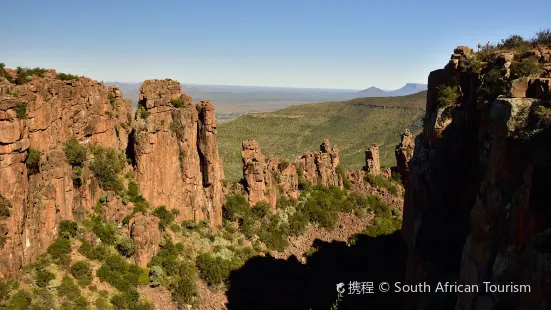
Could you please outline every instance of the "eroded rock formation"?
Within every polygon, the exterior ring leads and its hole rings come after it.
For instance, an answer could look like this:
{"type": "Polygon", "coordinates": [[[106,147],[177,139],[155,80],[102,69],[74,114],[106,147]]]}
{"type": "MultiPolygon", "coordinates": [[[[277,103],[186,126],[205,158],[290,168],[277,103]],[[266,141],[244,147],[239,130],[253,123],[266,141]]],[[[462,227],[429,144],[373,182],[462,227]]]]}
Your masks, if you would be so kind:
{"type": "MultiPolygon", "coordinates": [[[[0,278],[16,271],[24,264],[32,263],[56,238],[61,220],[82,220],[102,200],[101,214],[106,221],[119,223],[132,212],[133,204],[114,192],[102,190],[89,165],[93,157],[89,153],[78,172],[78,182],[75,182],[75,170],[67,160],[64,148],[65,143],[72,138],[89,149],[93,146],[111,148],[133,160],[135,167],[128,165],[120,174],[134,174],[144,195],[154,207],[162,204],[180,210],[180,217],[197,220],[208,219],[213,226],[221,224],[222,186],[223,173],[216,146],[216,122],[212,105],[206,101],[193,106],[190,97],[180,93],[180,84],[175,81],[146,81],[142,87],[141,104],[144,108],[138,111],[135,122],[131,116],[131,101],[124,99],[117,85],[106,88],[104,84],[84,77],[68,80],[58,79],[55,70],[48,70],[42,78],[36,75],[28,83],[17,85],[0,76],[0,196],[2,204],[10,207],[0,209],[0,278]],[[38,151],[40,155],[34,168],[29,169],[25,163],[31,149],[38,151]]],[[[14,74],[13,70],[6,69],[9,74],[14,74]]]]}
{"type": "Polygon", "coordinates": [[[402,182],[405,186],[408,180],[409,166],[409,162],[413,155],[415,145],[413,136],[407,128],[401,136],[401,142],[397,145],[395,150],[396,164],[397,164],[396,168],[401,177],[402,182]]]}
{"type": "MultiPolygon", "coordinates": [[[[548,307],[551,275],[547,266],[551,263],[546,245],[549,240],[548,229],[551,225],[545,192],[551,184],[551,170],[549,166],[549,121],[546,115],[547,103],[538,98],[550,92],[542,87],[534,92],[520,86],[529,83],[525,80],[512,81],[513,89],[506,92],[521,98],[507,98],[482,91],[496,81],[481,78],[478,72],[465,69],[471,53],[454,53],[450,67],[431,72],[428,81],[427,106],[423,133],[416,138],[414,155],[409,163],[402,232],[409,246],[409,253],[406,280],[409,284],[446,282],[479,285],[481,291],[473,293],[426,294],[420,293],[406,295],[405,309],[542,309],[548,307]],[[530,294],[486,293],[484,282],[495,284],[529,284],[532,290],[530,294]],[[458,95],[457,101],[444,103],[440,92],[443,86],[457,87],[458,95]]],[[[510,52],[489,55],[482,67],[482,75],[493,69],[506,80],[511,77],[511,65],[515,58],[510,52]]]]}
{"type": "Polygon", "coordinates": [[[261,200],[267,202],[275,209],[277,198],[281,195],[293,198],[298,198],[299,182],[299,177],[314,184],[320,184],[326,186],[336,186],[342,189],[343,185],[342,176],[338,174],[337,169],[339,161],[337,149],[331,147],[328,140],[324,140],[320,147],[320,152],[308,152],[297,158],[294,162],[281,161],[276,158],[271,159],[262,154],[259,144],[253,140],[247,140],[242,143],[243,172],[245,183],[245,189],[251,207],[261,200]]]}
{"type": "Polygon", "coordinates": [[[170,209],[177,209],[181,217],[198,221],[207,220],[214,226],[221,225],[222,187],[223,171],[216,144],[216,123],[213,106],[207,102],[202,102],[197,105],[192,104],[192,99],[181,92],[181,84],[173,80],[148,80],[141,86],[139,107],[136,117],[133,151],[135,158],[135,173],[145,198],[154,205],[163,205],[170,209]]]}
{"type": "Polygon", "coordinates": [[[381,172],[379,153],[379,148],[377,144],[373,144],[372,146],[368,148],[365,152],[365,163],[364,170],[369,173],[371,173],[375,175],[379,175],[381,172]]]}
{"type": "Polygon", "coordinates": [[[161,239],[161,232],[157,228],[159,224],[159,218],[151,215],[143,215],[142,213],[138,213],[129,221],[130,232],[130,236],[136,245],[136,250],[134,257],[136,264],[142,267],[146,267],[154,255],[158,252],[161,239]]]}

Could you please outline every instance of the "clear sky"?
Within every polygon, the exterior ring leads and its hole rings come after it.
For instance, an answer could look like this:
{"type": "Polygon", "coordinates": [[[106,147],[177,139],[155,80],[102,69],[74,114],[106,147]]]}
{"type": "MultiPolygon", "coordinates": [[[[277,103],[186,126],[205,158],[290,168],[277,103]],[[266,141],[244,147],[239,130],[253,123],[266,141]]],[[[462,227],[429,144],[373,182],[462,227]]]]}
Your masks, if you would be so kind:
{"type": "Polygon", "coordinates": [[[506,0],[421,1],[283,0],[218,0],[146,1],[104,0],[86,1],[3,0],[0,4],[2,11],[0,22],[0,61],[11,67],[21,66],[54,68],[59,71],[83,75],[99,80],[124,82],[169,77],[184,83],[363,89],[374,85],[384,89],[397,89],[407,82],[426,83],[428,72],[445,66],[455,46],[468,45],[474,48],[478,42],[498,42],[512,33],[530,37],[538,30],[551,27],[548,11],[541,4],[506,0]]]}

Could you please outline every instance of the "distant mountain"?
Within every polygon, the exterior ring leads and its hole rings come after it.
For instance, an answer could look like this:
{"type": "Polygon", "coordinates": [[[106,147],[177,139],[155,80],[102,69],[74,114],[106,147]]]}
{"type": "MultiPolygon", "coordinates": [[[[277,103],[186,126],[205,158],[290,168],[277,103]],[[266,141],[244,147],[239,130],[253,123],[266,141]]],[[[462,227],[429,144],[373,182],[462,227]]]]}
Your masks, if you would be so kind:
{"type": "Polygon", "coordinates": [[[355,94],[361,97],[381,97],[400,96],[404,96],[417,93],[428,89],[426,84],[408,83],[400,89],[387,91],[388,90],[383,90],[374,86],[361,91],[355,94]]]}

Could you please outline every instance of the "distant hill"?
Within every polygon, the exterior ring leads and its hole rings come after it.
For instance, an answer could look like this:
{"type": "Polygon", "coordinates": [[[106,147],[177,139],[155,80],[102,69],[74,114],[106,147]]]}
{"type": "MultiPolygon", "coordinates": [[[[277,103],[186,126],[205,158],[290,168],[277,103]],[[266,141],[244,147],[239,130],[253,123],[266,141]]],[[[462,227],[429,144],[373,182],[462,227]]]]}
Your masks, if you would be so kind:
{"type": "Polygon", "coordinates": [[[373,143],[379,143],[382,165],[390,166],[395,164],[394,149],[399,142],[401,134],[406,127],[416,134],[421,130],[426,98],[426,90],[415,94],[401,97],[368,98],[360,98],[347,101],[327,102],[292,106],[275,112],[246,115],[218,125],[218,141],[219,151],[224,163],[227,180],[236,180],[242,177],[241,142],[247,139],[254,139],[258,141],[264,154],[289,159],[293,159],[307,151],[317,150],[323,139],[328,138],[331,144],[339,146],[341,162],[345,168],[361,168],[364,163],[364,150],[373,143]]]}
{"type": "Polygon", "coordinates": [[[383,90],[379,88],[373,86],[371,87],[356,93],[358,97],[379,97],[400,96],[404,96],[417,93],[423,91],[427,90],[427,85],[425,84],[412,83],[408,83],[400,89],[394,90],[383,90]]]}

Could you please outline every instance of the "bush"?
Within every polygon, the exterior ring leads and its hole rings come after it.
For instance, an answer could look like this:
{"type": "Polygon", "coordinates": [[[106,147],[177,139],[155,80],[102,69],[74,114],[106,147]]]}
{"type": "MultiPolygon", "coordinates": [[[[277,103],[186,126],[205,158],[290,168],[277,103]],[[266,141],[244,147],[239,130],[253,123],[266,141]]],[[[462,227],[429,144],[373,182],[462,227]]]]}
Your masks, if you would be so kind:
{"type": "Polygon", "coordinates": [[[256,204],[251,210],[252,215],[257,219],[261,219],[263,218],[270,213],[271,207],[267,202],[263,201],[260,201],[256,203],[256,204]]]}
{"type": "Polygon", "coordinates": [[[179,108],[183,107],[184,105],[184,100],[181,96],[180,98],[172,99],[171,98],[170,102],[174,107],[179,108]]]}
{"type": "Polygon", "coordinates": [[[517,49],[525,47],[529,45],[530,44],[526,41],[525,41],[523,37],[519,35],[511,35],[506,39],[502,39],[500,44],[499,45],[500,48],[513,49],[517,49]]]}
{"type": "Polygon", "coordinates": [[[90,267],[89,263],[88,263],[84,261],[77,261],[70,267],[70,271],[74,278],[75,277],[78,281],[78,283],[82,286],[86,286],[92,283],[92,271],[90,267]]]}
{"type": "Polygon", "coordinates": [[[6,78],[8,81],[13,83],[14,81],[13,77],[7,73],[7,71],[5,69],[5,65],[4,63],[0,63],[0,77],[6,78]]]}
{"type": "Polygon", "coordinates": [[[57,289],[58,295],[59,297],[63,297],[71,301],[75,300],[76,299],[81,296],[81,292],[79,287],[74,283],[73,279],[67,276],[64,276],[62,280],[61,284],[57,289]]]}
{"type": "Polygon", "coordinates": [[[87,152],[86,148],[79,143],[75,138],[72,138],[66,142],[64,146],[64,150],[67,159],[69,163],[73,166],[78,166],[82,167],[85,161],[87,156],[87,152]]]}
{"type": "Polygon", "coordinates": [[[138,109],[140,118],[145,119],[150,115],[150,112],[142,105],[138,105],[138,109]]]}
{"type": "Polygon", "coordinates": [[[499,69],[495,68],[492,68],[483,75],[481,91],[485,99],[490,102],[494,100],[500,95],[505,95],[507,88],[507,81],[504,76],[503,72],[499,69]]]}
{"type": "Polygon", "coordinates": [[[457,86],[454,86],[442,85],[438,87],[437,88],[436,99],[438,107],[445,107],[450,106],[457,103],[457,102],[459,98],[459,91],[457,86]]]}
{"type": "Polygon", "coordinates": [[[29,149],[27,154],[26,163],[27,168],[29,174],[35,174],[39,172],[40,170],[40,161],[41,155],[42,155],[40,151],[33,149],[29,149]]]}
{"type": "Polygon", "coordinates": [[[130,257],[135,253],[136,247],[136,246],[133,240],[129,238],[122,238],[117,244],[116,248],[121,255],[126,257],[130,257]]]}
{"type": "Polygon", "coordinates": [[[19,119],[27,119],[27,105],[23,102],[17,102],[15,105],[14,109],[16,113],[16,117],[19,119]]]}
{"type": "Polygon", "coordinates": [[[29,309],[32,299],[30,295],[27,291],[21,290],[17,292],[16,292],[11,298],[7,307],[6,308],[11,310],[12,309],[16,310],[29,309]]]}
{"type": "Polygon", "coordinates": [[[78,250],[78,252],[87,258],[91,260],[103,261],[110,254],[109,250],[106,246],[102,245],[94,246],[87,242],[88,241],[83,240],[81,245],[78,250]]]}
{"type": "Polygon", "coordinates": [[[76,236],[78,228],[78,224],[75,222],[67,220],[63,220],[60,224],[59,229],[59,235],[64,238],[68,239],[76,236]]]}
{"type": "Polygon", "coordinates": [[[126,193],[126,194],[129,198],[130,201],[134,203],[146,203],[145,199],[141,194],[139,190],[139,185],[134,181],[130,181],[128,185],[128,189],[126,193]]]}
{"type": "Polygon", "coordinates": [[[192,305],[196,303],[197,295],[197,290],[195,282],[193,278],[182,277],[175,282],[170,285],[170,287],[172,294],[172,298],[181,306],[188,304],[192,305]]]}
{"type": "Polygon", "coordinates": [[[126,160],[125,155],[115,150],[116,149],[98,147],[94,149],[93,152],[94,156],[90,164],[90,168],[97,177],[99,182],[100,187],[106,190],[111,190],[116,192],[120,192],[124,189],[122,183],[119,177],[119,173],[126,167],[126,160]]]}
{"type": "Polygon", "coordinates": [[[279,209],[286,209],[292,207],[296,207],[298,203],[299,202],[295,199],[284,196],[280,196],[277,200],[276,204],[276,208],[279,209]]]}
{"type": "Polygon", "coordinates": [[[290,216],[288,221],[289,223],[289,227],[288,234],[291,236],[299,236],[303,234],[306,230],[306,228],[309,222],[309,217],[301,211],[297,211],[291,216],[290,216]]]}
{"type": "Polygon", "coordinates": [[[35,68],[31,69],[29,68],[17,67],[16,70],[17,76],[15,79],[15,83],[19,85],[21,85],[27,83],[31,81],[33,75],[36,75],[40,77],[44,77],[44,73],[46,72],[46,69],[40,68],[35,68]]]}
{"type": "Polygon", "coordinates": [[[534,112],[535,116],[541,121],[544,126],[547,126],[551,124],[551,108],[545,107],[541,105],[537,107],[534,112]]]}
{"type": "Polygon", "coordinates": [[[398,219],[382,218],[376,217],[373,222],[363,233],[371,237],[377,237],[382,235],[386,235],[393,234],[395,231],[400,229],[401,224],[398,219]]]}
{"type": "Polygon", "coordinates": [[[43,288],[47,287],[50,281],[56,278],[55,276],[56,275],[51,272],[47,270],[42,269],[36,271],[36,283],[39,287],[43,288]]]}
{"type": "Polygon", "coordinates": [[[96,273],[100,281],[108,283],[122,292],[134,291],[139,284],[145,284],[149,283],[148,272],[144,269],[132,264],[130,264],[123,258],[119,255],[110,255],[96,273]]]}
{"type": "Polygon", "coordinates": [[[267,225],[263,225],[260,229],[258,235],[261,241],[270,249],[276,251],[284,251],[288,244],[286,237],[287,233],[286,227],[279,224],[277,217],[273,217],[267,225]]]}
{"type": "Polygon", "coordinates": [[[207,253],[203,253],[197,256],[196,265],[199,271],[200,277],[210,285],[214,285],[219,284],[227,280],[232,269],[232,262],[228,260],[224,259],[220,257],[215,257],[207,253]]]}
{"type": "Polygon", "coordinates": [[[108,223],[106,224],[102,222],[100,217],[95,217],[93,220],[93,227],[92,229],[94,233],[99,237],[102,242],[108,245],[111,245],[115,244],[116,240],[117,240],[116,229],[113,224],[108,223]]]}
{"type": "Polygon", "coordinates": [[[56,75],[56,78],[60,80],[78,80],[79,78],[78,76],[70,74],[62,73],[60,73],[56,75]]]}
{"type": "Polygon", "coordinates": [[[535,58],[530,57],[522,59],[521,61],[514,61],[511,65],[510,70],[511,68],[511,77],[514,78],[526,77],[535,76],[539,76],[542,70],[542,66],[535,58]]]}
{"type": "Polygon", "coordinates": [[[544,45],[548,47],[551,47],[551,29],[547,29],[537,32],[535,37],[532,41],[533,44],[538,45],[544,45]]]}
{"type": "Polygon", "coordinates": [[[167,210],[165,206],[161,206],[157,208],[153,211],[153,215],[157,216],[160,219],[159,226],[160,229],[163,230],[167,227],[174,221],[175,217],[174,213],[170,211],[167,210]]]}
{"type": "Polygon", "coordinates": [[[47,249],[47,253],[53,258],[55,259],[59,259],[64,255],[68,255],[71,251],[71,244],[69,240],[64,238],[58,237],[51,246],[47,249]]]}
{"type": "Polygon", "coordinates": [[[226,203],[223,207],[222,214],[224,219],[231,222],[239,220],[244,218],[250,214],[250,208],[248,203],[246,199],[243,195],[239,194],[235,194],[227,197],[226,203]]]}
{"type": "Polygon", "coordinates": [[[399,190],[397,185],[380,174],[379,175],[375,175],[371,173],[367,174],[366,173],[365,180],[371,185],[378,188],[386,188],[390,193],[394,195],[398,195],[399,190]]]}

